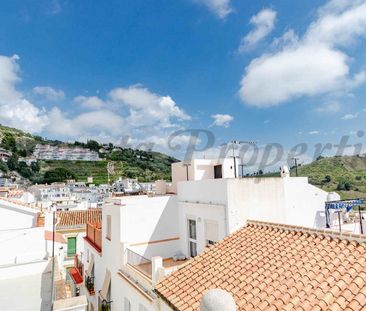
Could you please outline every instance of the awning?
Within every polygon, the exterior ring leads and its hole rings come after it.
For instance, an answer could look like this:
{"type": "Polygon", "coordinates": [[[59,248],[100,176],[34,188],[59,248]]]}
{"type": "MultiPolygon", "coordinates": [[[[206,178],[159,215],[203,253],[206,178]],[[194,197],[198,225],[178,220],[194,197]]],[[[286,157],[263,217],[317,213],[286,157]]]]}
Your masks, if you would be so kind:
{"type": "Polygon", "coordinates": [[[75,284],[78,284],[76,285],[83,283],[83,279],[79,272],[77,268],[73,267],[74,268],[70,268],[69,273],[75,284]]]}
{"type": "Polygon", "coordinates": [[[359,206],[363,204],[365,200],[361,199],[352,199],[354,200],[350,200],[330,201],[325,203],[325,208],[326,224],[326,228],[330,228],[330,210],[345,210],[346,212],[350,212],[355,206],[359,206]]]}
{"type": "Polygon", "coordinates": [[[102,299],[106,299],[107,300],[108,291],[110,286],[111,278],[111,274],[109,270],[107,268],[106,270],[105,277],[104,279],[103,286],[99,293],[102,299]]]}
{"type": "Polygon", "coordinates": [[[94,257],[92,254],[91,257],[88,268],[86,272],[86,273],[88,276],[92,276],[92,272],[94,265],[94,257]]]}

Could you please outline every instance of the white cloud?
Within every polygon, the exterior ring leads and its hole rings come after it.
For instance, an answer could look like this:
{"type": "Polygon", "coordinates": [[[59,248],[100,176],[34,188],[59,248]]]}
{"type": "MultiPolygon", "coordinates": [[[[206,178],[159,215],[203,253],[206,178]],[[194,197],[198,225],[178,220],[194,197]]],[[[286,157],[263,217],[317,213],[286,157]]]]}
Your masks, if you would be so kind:
{"type": "MultiPolygon", "coordinates": [[[[121,137],[129,135],[134,142],[151,142],[160,146],[165,142],[165,150],[169,149],[167,145],[168,138],[173,128],[177,129],[182,128],[183,124],[191,119],[176,103],[169,95],[163,96],[152,92],[145,87],[138,85],[113,89],[107,94],[105,99],[95,96],[78,96],[73,99],[81,106],[81,112],[76,114],[75,109],[66,110],[57,106],[48,111],[33,104],[20,92],[16,88],[16,84],[20,81],[18,60],[17,56],[10,57],[0,56],[0,123],[33,133],[37,132],[47,137],[54,137],[65,140],[84,140],[92,138],[105,142],[109,141],[114,142],[121,141],[121,137]]],[[[61,93],[49,87],[36,87],[33,91],[53,101],[58,95],[60,99],[61,93]]]]}
{"type": "Polygon", "coordinates": [[[110,91],[108,95],[109,101],[113,103],[129,109],[128,121],[135,126],[144,126],[146,127],[154,125],[164,128],[169,128],[174,127],[173,119],[176,119],[180,121],[186,121],[192,118],[184,112],[174,101],[170,96],[162,96],[151,92],[146,88],[140,85],[135,85],[125,88],[117,88],[110,91]]]}
{"type": "Polygon", "coordinates": [[[74,101],[82,106],[82,107],[90,109],[97,109],[102,108],[105,104],[105,102],[98,97],[96,96],[88,96],[90,97],[82,96],[78,96],[74,98],[74,101]]]}
{"type": "Polygon", "coordinates": [[[330,101],[328,102],[327,102],[323,105],[317,108],[316,111],[321,113],[325,112],[326,113],[335,113],[340,111],[341,107],[340,103],[337,101],[330,101]]]}
{"type": "Polygon", "coordinates": [[[298,39],[292,32],[291,39],[281,41],[280,47],[276,52],[266,53],[251,62],[247,68],[241,82],[239,94],[241,98],[246,104],[261,107],[277,105],[302,96],[312,96],[334,92],[346,92],[353,88],[358,86],[366,80],[366,75],[364,71],[351,75],[350,58],[343,50],[349,43],[354,43],[359,36],[366,34],[366,1],[358,1],[352,4],[334,0],[329,2],[327,6],[320,9],[316,20],[310,24],[304,36],[298,39]]]}
{"type": "Polygon", "coordinates": [[[201,3],[207,7],[220,18],[223,19],[233,11],[231,7],[231,0],[195,0],[197,1],[200,3],[201,3]]]}
{"type": "Polygon", "coordinates": [[[226,128],[230,126],[231,121],[233,121],[234,117],[230,115],[226,114],[215,114],[211,116],[214,120],[214,121],[212,124],[212,126],[217,126],[226,127],[226,128]]]}
{"type": "Polygon", "coordinates": [[[360,113],[356,113],[352,114],[345,114],[342,118],[342,120],[352,120],[357,118],[359,114],[360,113]]]}
{"type": "Polygon", "coordinates": [[[19,74],[19,67],[17,62],[20,58],[16,55],[11,57],[1,56],[0,54],[0,123],[27,131],[34,132],[40,132],[48,122],[48,118],[44,111],[38,108],[26,99],[24,97],[22,93],[16,90],[16,83],[20,81],[19,74]]]}
{"type": "Polygon", "coordinates": [[[117,114],[107,110],[102,110],[82,113],[74,117],[67,117],[59,108],[55,107],[50,111],[49,116],[50,123],[47,127],[47,132],[58,136],[76,138],[82,136],[93,136],[104,133],[110,136],[115,136],[122,135],[126,128],[125,123],[123,118],[117,114]]]}
{"type": "Polygon", "coordinates": [[[33,88],[33,93],[43,96],[48,100],[52,101],[56,101],[64,99],[65,95],[63,91],[61,90],[56,90],[53,88],[49,86],[37,86],[33,88]]]}
{"type": "Polygon", "coordinates": [[[276,11],[267,8],[262,10],[256,15],[251,18],[250,23],[255,28],[246,35],[246,36],[242,38],[239,48],[239,52],[243,52],[253,48],[262,40],[274,29],[277,13],[276,11]]]}
{"type": "Polygon", "coordinates": [[[316,135],[320,134],[320,132],[316,130],[312,130],[314,131],[311,131],[307,134],[312,135],[316,135]]]}

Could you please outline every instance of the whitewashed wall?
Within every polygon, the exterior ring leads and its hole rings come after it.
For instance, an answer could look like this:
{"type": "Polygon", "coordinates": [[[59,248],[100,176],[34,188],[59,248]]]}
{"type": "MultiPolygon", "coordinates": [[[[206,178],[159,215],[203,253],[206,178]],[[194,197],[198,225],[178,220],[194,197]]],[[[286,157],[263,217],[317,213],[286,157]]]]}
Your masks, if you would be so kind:
{"type": "Polygon", "coordinates": [[[0,230],[30,228],[35,227],[37,223],[38,211],[27,207],[20,206],[16,204],[4,201],[0,199],[0,230]]]}

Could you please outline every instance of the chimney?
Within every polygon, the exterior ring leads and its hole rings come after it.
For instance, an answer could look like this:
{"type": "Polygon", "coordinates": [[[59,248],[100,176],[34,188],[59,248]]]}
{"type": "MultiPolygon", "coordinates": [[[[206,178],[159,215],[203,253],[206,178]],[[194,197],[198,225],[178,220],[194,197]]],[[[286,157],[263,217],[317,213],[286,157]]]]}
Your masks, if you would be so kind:
{"type": "Polygon", "coordinates": [[[152,257],[151,262],[152,260],[152,283],[155,284],[160,280],[160,270],[163,266],[163,258],[159,256],[154,256],[156,257],[152,257]]]}
{"type": "Polygon", "coordinates": [[[39,213],[37,217],[37,227],[44,227],[45,225],[45,217],[44,213],[39,213]]]}
{"type": "Polygon", "coordinates": [[[200,302],[200,311],[236,311],[237,309],[235,301],[232,295],[228,292],[224,290],[220,289],[211,289],[206,292],[203,296],[200,302]]]}

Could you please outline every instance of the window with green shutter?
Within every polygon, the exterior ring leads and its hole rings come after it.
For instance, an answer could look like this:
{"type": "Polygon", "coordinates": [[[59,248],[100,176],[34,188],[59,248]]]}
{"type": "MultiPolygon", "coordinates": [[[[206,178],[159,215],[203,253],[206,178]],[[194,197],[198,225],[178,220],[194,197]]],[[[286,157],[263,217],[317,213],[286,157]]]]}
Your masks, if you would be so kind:
{"type": "Polygon", "coordinates": [[[67,240],[67,256],[70,257],[74,256],[76,253],[76,237],[69,237],[67,240]]]}

